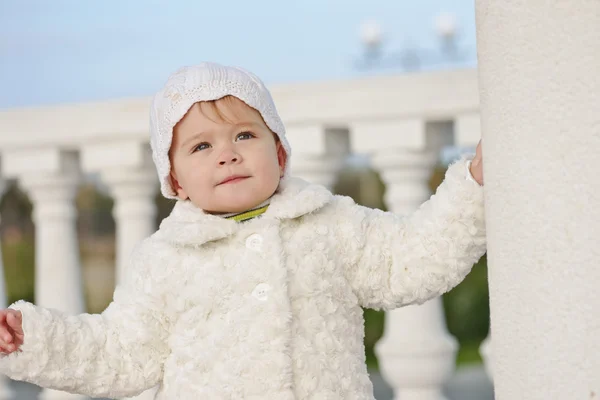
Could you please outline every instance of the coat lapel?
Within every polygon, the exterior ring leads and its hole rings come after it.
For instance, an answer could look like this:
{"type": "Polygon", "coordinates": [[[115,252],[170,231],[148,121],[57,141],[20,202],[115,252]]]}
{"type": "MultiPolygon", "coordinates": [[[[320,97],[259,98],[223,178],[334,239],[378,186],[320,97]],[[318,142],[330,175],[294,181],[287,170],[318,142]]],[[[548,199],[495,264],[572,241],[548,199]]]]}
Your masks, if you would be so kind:
{"type": "MultiPolygon", "coordinates": [[[[206,213],[188,201],[178,201],[169,216],[163,220],[155,236],[165,241],[180,245],[199,245],[224,238],[231,235],[237,231],[239,224],[233,220],[224,218],[206,213]]],[[[279,188],[272,198],[268,210],[263,214],[264,218],[287,219],[294,219],[310,213],[321,208],[330,202],[333,196],[325,187],[309,183],[301,179],[290,177],[282,180],[279,188]]]]}
{"type": "Polygon", "coordinates": [[[277,193],[273,196],[269,208],[265,214],[273,218],[282,219],[291,219],[299,217],[312,212],[321,208],[332,200],[333,196],[331,192],[321,185],[311,184],[299,178],[292,178],[283,179],[277,193]]]}

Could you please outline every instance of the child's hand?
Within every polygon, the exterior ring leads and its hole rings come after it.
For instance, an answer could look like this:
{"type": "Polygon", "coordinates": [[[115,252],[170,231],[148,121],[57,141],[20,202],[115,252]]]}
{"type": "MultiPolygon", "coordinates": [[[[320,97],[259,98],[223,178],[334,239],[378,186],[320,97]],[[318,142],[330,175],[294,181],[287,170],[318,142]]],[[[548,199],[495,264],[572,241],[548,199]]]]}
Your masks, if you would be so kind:
{"type": "Polygon", "coordinates": [[[477,146],[476,150],[476,154],[472,161],[470,166],[470,170],[472,177],[476,180],[479,185],[483,185],[483,168],[481,143],[481,139],[477,146]]]}
{"type": "Polygon", "coordinates": [[[9,309],[0,310],[0,353],[9,354],[19,349],[19,347],[23,344],[24,336],[22,325],[22,315],[20,311],[9,309]]]}

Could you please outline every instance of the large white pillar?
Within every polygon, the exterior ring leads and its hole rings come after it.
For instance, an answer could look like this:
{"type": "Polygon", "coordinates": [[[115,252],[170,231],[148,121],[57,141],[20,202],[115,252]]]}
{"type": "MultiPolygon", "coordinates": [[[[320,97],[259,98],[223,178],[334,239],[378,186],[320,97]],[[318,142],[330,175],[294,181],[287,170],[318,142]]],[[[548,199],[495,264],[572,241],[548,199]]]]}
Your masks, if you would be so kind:
{"type": "Polygon", "coordinates": [[[563,2],[545,2],[526,0],[478,0],[476,8],[482,117],[489,272],[493,366],[496,400],[583,399],[600,398],[600,245],[600,66],[600,0],[582,0],[563,2]]]}
{"type": "MultiPolygon", "coordinates": [[[[76,225],[77,210],[74,202],[80,180],[76,155],[71,153],[54,153],[58,158],[59,170],[45,172],[22,174],[19,184],[26,190],[33,204],[33,219],[35,226],[35,292],[36,304],[44,307],[57,309],[73,316],[85,312],[82,275],[76,225]]],[[[46,389],[39,395],[42,400],[83,399],[87,397],[46,389]]]]}
{"type": "MultiPolygon", "coordinates": [[[[455,369],[455,360],[457,349],[457,340],[447,332],[441,297],[421,305],[409,306],[388,312],[386,316],[383,336],[377,344],[375,349],[383,376],[393,388],[396,400],[445,400],[442,392],[444,383],[450,378],[455,369]]],[[[373,164],[381,173],[382,179],[386,185],[385,201],[390,211],[403,215],[413,213],[431,194],[428,183],[438,156],[434,151],[391,150],[380,151],[373,158],[373,164]]]]}

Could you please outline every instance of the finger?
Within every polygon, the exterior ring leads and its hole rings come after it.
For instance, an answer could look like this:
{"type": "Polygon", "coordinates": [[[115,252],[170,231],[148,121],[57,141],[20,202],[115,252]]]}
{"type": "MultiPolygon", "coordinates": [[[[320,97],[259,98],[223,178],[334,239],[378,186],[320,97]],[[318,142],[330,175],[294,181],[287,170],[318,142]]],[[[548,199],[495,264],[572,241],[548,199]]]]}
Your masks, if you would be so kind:
{"type": "Polygon", "coordinates": [[[20,312],[12,312],[7,315],[7,323],[11,329],[13,329],[16,333],[21,334],[22,332],[22,316],[20,312]]]}
{"type": "Polygon", "coordinates": [[[478,171],[477,182],[481,185],[485,184],[484,183],[483,171],[482,169],[478,171]]]}
{"type": "Polygon", "coordinates": [[[11,344],[6,344],[2,346],[2,351],[7,354],[14,352],[16,348],[15,345],[11,344]]]}
{"type": "Polygon", "coordinates": [[[10,352],[9,348],[9,344],[3,343],[5,342],[0,342],[0,351],[3,353],[8,353],[10,352]]]}
{"type": "Polygon", "coordinates": [[[0,327],[0,343],[2,343],[2,344],[11,342],[13,338],[13,336],[9,331],[9,330],[3,327],[0,327]]]}

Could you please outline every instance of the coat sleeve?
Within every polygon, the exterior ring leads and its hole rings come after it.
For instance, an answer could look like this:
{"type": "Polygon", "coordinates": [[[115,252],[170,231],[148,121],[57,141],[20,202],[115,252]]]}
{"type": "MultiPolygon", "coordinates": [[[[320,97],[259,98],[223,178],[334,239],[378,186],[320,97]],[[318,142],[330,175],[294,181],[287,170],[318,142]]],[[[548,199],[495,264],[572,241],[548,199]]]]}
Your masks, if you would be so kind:
{"type": "Polygon", "coordinates": [[[483,189],[474,180],[467,180],[467,160],[463,158],[449,167],[444,180],[434,195],[412,214],[404,217],[388,212],[366,208],[347,201],[338,214],[340,242],[346,277],[358,299],[361,306],[378,309],[391,309],[412,304],[421,304],[448,291],[460,283],[486,250],[486,239],[483,200],[483,189]]]}
{"type": "Polygon", "coordinates": [[[124,283],[116,288],[113,301],[102,314],[69,316],[57,310],[47,309],[22,301],[15,303],[10,307],[22,311],[23,319],[24,342],[20,350],[0,358],[0,371],[13,379],[27,381],[43,387],[91,396],[116,398],[135,395],[155,386],[162,378],[163,363],[168,353],[167,340],[170,324],[169,318],[166,314],[156,287],[161,284],[151,272],[150,261],[156,263],[149,251],[151,246],[142,244],[134,252],[128,275],[124,283]]]}

